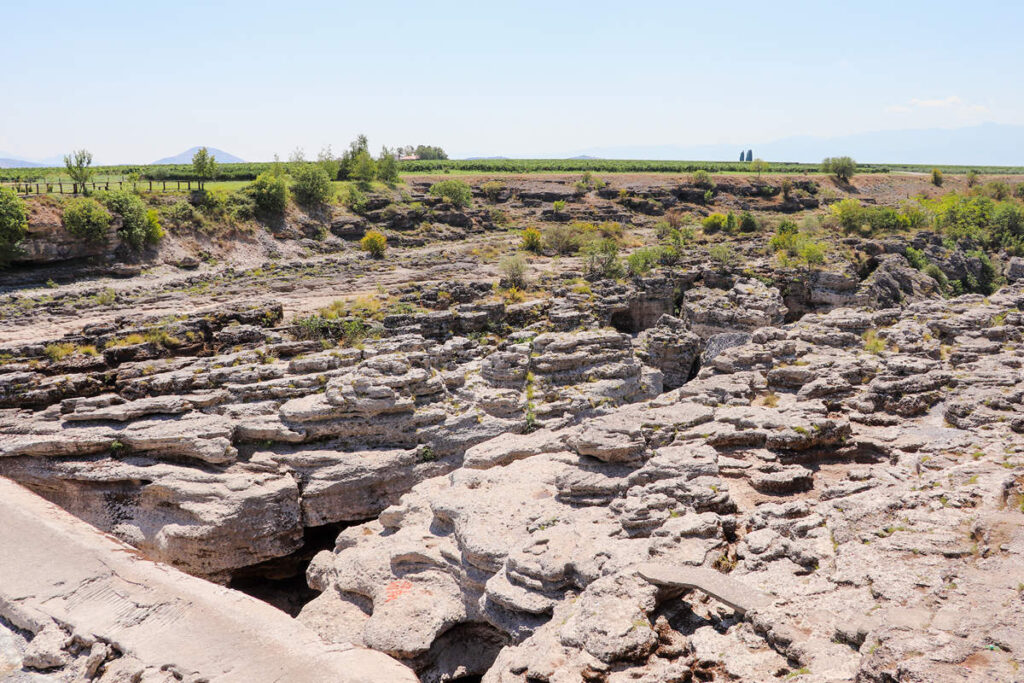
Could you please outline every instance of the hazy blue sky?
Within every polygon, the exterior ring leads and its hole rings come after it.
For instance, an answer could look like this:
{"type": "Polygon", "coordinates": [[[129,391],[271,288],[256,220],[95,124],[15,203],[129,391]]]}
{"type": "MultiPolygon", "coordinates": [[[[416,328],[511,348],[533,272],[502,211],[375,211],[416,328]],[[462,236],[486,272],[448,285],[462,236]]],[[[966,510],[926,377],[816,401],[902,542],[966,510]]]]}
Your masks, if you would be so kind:
{"type": "Polygon", "coordinates": [[[303,147],[310,156],[328,142],[337,150],[362,131],[373,145],[439,144],[454,156],[568,153],[594,146],[719,143],[751,144],[792,135],[839,135],[869,130],[962,126],[981,122],[1024,123],[1024,51],[1020,44],[1024,3],[951,1],[767,2],[652,1],[430,2],[194,2],[33,2],[0,0],[0,151],[38,159],[86,146],[100,162],[149,161],[204,143],[256,161],[303,147]]]}

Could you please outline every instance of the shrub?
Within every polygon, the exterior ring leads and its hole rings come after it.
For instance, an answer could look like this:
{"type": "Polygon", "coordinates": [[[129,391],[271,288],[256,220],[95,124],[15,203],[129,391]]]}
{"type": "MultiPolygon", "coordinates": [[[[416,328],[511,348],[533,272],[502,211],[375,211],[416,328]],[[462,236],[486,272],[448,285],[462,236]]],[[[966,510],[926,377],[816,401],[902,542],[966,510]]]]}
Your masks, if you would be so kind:
{"type": "Polygon", "coordinates": [[[976,279],[977,283],[972,289],[977,292],[985,294],[990,294],[994,292],[1000,282],[999,272],[987,254],[980,250],[974,250],[967,252],[968,256],[978,259],[980,266],[980,272],[976,279]]]}
{"type": "Polygon", "coordinates": [[[630,274],[638,276],[646,275],[652,268],[660,262],[664,250],[660,247],[645,247],[636,250],[629,254],[627,258],[627,268],[630,274]]]}
{"type": "Polygon", "coordinates": [[[1006,247],[1012,251],[1016,251],[1024,237],[1024,210],[1017,204],[1010,202],[999,203],[993,212],[990,224],[990,236],[989,241],[993,246],[997,244],[1006,247]]]}
{"type": "Polygon", "coordinates": [[[192,193],[189,200],[190,204],[198,208],[208,215],[217,216],[223,215],[227,210],[230,196],[227,191],[219,189],[213,190],[203,190],[192,193]]]}
{"type": "Polygon", "coordinates": [[[773,252],[784,251],[795,253],[797,236],[798,236],[798,227],[792,220],[784,219],[778,225],[775,233],[769,241],[769,247],[773,252]]]}
{"type": "Polygon", "coordinates": [[[728,228],[728,218],[726,215],[719,213],[713,213],[701,220],[701,223],[706,233],[712,234],[728,228]]]}
{"type": "Polygon", "coordinates": [[[950,193],[939,199],[926,202],[926,206],[933,214],[935,227],[955,240],[964,239],[972,239],[983,243],[988,236],[988,229],[995,207],[991,199],[983,196],[966,197],[950,193]]]}
{"type": "Polygon", "coordinates": [[[783,197],[785,201],[789,201],[793,190],[793,184],[791,180],[786,178],[781,181],[781,190],[783,197]]]}
{"type": "Polygon", "coordinates": [[[333,197],[334,189],[327,171],[319,164],[308,163],[299,165],[292,173],[293,179],[291,189],[298,203],[308,206],[321,206],[330,202],[333,197]]]}
{"type": "MultiPolygon", "coordinates": [[[[91,198],[78,198],[70,201],[64,210],[63,219],[65,227],[72,235],[90,242],[103,242],[110,224],[111,216],[99,202],[91,198]]],[[[191,211],[191,206],[182,201],[188,207],[191,211]]]]}
{"type": "Polygon", "coordinates": [[[714,184],[712,176],[707,170],[699,169],[692,174],[691,179],[692,184],[700,188],[710,189],[714,188],[714,184]]]}
{"type": "Polygon", "coordinates": [[[794,258],[808,265],[819,265],[825,262],[826,248],[825,244],[814,240],[808,235],[799,231],[795,223],[789,220],[782,220],[778,226],[775,234],[769,241],[769,248],[774,252],[781,254],[780,259],[784,265],[789,265],[786,259],[794,258]]]}
{"type": "Polygon", "coordinates": [[[441,181],[432,185],[429,192],[432,196],[441,198],[447,203],[455,207],[460,208],[468,207],[471,203],[472,199],[472,191],[470,186],[463,181],[452,179],[441,181]]]}
{"type": "Polygon", "coordinates": [[[843,156],[841,157],[830,157],[823,160],[822,167],[822,172],[834,174],[838,181],[846,183],[850,181],[856,172],[857,166],[855,161],[850,156],[843,156]]]}
{"type": "Polygon", "coordinates": [[[480,188],[482,192],[489,202],[495,203],[499,200],[506,187],[504,183],[497,181],[489,181],[482,184],[480,188]]]}
{"type": "Polygon", "coordinates": [[[607,238],[592,241],[584,247],[582,251],[584,258],[584,268],[585,276],[591,280],[620,278],[623,271],[621,262],[618,255],[619,247],[615,240],[607,238]]]}
{"type": "Polygon", "coordinates": [[[576,252],[580,248],[581,238],[579,233],[574,226],[562,224],[555,224],[544,229],[543,238],[545,246],[556,253],[562,255],[576,252]]]}
{"type": "Polygon", "coordinates": [[[903,203],[898,212],[901,217],[901,222],[906,229],[917,229],[925,226],[928,222],[928,216],[919,202],[910,200],[903,203]]]}
{"type": "Polygon", "coordinates": [[[283,176],[269,172],[265,172],[258,175],[251,185],[252,194],[257,212],[266,216],[280,216],[286,209],[288,198],[288,189],[287,184],[283,176]]]}
{"type": "Polygon", "coordinates": [[[553,202],[553,209],[555,213],[560,213],[564,210],[566,206],[566,202],[563,200],[557,200],[553,202]]]}
{"type": "Polygon", "coordinates": [[[826,249],[824,244],[809,239],[801,245],[798,254],[799,258],[809,265],[819,265],[825,262],[826,249]]]}
{"type": "Polygon", "coordinates": [[[19,198],[14,190],[0,187],[0,264],[7,263],[17,252],[19,243],[24,239],[27,230],[28,216],[23,200],[19,198]]]}
{"type": "Polygon", "coordinates": [[[861,227],[864,216],[864,211],[859,201],[852,199],[844,199],[831,206],[831,212],[843,229],[847,232],[853,232],[861,227]]]}
{"type": "Polygon", "coordinates": [[[229,216],[234,220],[246,221],[252,219],[256,213],[256,207],[255,200],[251,192],[244,189],[230,194],[226,197],[226,210],[229,216]]]}
{"type": "Polygon", "coordinates": [[[966,173],[966,181],[967,187],[972,188],[977,184],[979,176],[978,172],[972,169],[966,173]]]}
{"type": "Polygon", "coordinates": [[[523,230],[521,248],[527,251],[538,253],[542,250],[542,237],[540,231],[533,227],[523,230]]]}
{"type": "Polygon", "coordinates": [[[135,249],[139,249],[148,244],[154,244],[162,238],[164,233],[160,224],[158,212],[154,209],[147,209],[141,198],[137,195],[128,190],[119,190],[105,195],[104,200],[108,208],[122,217],[122,224],[118,231],[123,240],[135,249]]]}
{"type": "Polygon", "coordinates": [[[924,269],[929,264],[928,260],[922,251],[914,248],[915,247],[908,247],[906,251],[906,257],[911,266],[918,270],[924,269]]]}
{"type": "Polygon", "coordinates": [[[681,227],[678,229],[672,230],[665,238],[670,247],[679,250],[693,242],[695,238],[695,234],[693,228],[689,227],[681,227]]]}
{"type": "Polygon", "coordinates": [[[385,235],[378,231],[374,230],[370,230],[364,235],[360,241],[360,246],[362,250],[367,252],[374,258],[383,258],[387,248],[387,240],[385,235]]]}
{"type": "Polygon", "coordinates": [[[948,291],[949,287],[948,279],[941,269],[936,265],[932,263],[927,263],[922,270],[923,274],[927,275],[937,282],[941,290],[944,292],[948,291]]]}
{"type": "Polygon", "coordinates": [[[709,256],[719,267],[724,268],[734,265],[739,260],[731,246],[724,243],[713,245],[709,250],[709,256]]]}
{"type": "Polygon", "coordinates": [[[744,211],[740,217],[738,227],[739,231],[747,233],[757,231],[759,226],[757,221],[749,211],[744,211]]]}
{"type": "Polygon", "coordinates": [[[1024,183],[1020,183],[1015,187],[1014,192],[1014,196],[1021,199],[1024,199],[1024,183]]]}
{"type": "Polygon", "coordinates": [[[1010,189],[1007,183],[1000,181],[992,181],[985,184],[981,189],[983,194],[1000,202],[1010,196],[1010,189]]]}
{"type": "Polygon", "coordinates": [[[943,172],[937,168],[933,168],[931,171],[931,181],[933,185],[937,187],[941,187],[943,183],[943,172]]]}
{"type": "Polygon", "coordinates": [[[361,213],[366,210],[367,202],[367,196],[354,185],[349,185],[346,189],[344,197],[342,199],[342,203],[346,205],[349,209],[356,213],[361,213]]]}
{"type": "Polygon", "coordinates": [[[527,268],[527,264],[524,258],[519,254],[513,254],[503,258],[499,265],[499,270],[502,276],[502,281],[507,288],[512,289],[524,290],[528,287],[527,268]]]}
{"type": "Polygon", "coordinates": [[[180,200],[164,210],[164,214],[167,220],[177,228],[196,226],[202,223],[202,217],[188,201],[180,200]]]}

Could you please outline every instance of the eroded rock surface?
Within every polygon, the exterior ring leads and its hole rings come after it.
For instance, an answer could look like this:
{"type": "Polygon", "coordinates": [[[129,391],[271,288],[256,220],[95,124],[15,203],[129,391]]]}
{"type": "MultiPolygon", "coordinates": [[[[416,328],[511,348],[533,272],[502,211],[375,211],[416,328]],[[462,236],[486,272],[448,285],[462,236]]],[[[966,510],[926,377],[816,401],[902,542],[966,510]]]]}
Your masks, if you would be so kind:
{"type": "Polygon", "coordinates": [[[434,645],[454,629],[472,628],[506,644],[484,677],[488,681],[577,680],[689,680],[694,674],[757,680],[795,670],[806,680],[1011,680],[1022,652],[1021,575],[1024,545],[1019,506],[1024,491],[1016,469],[1024,452],[1018,431],[1024,408],[1024,358],[1016,345],[1024,330],[1004,324],[1018,319],[1024,292],[1018,285],[982,300],[928,300],[897,310],[840,309],[787,325],[755,329],[748,343],[724,349],[682,388],[563,428],[511,439],[499,436],[474,448],[473,466],[420,483],[374,521],[343,531],[333,552],[321,552],[308,570],[311,585],[325,592],[299,616],[326,637],[361,642],[436,673],[434,645]],[[716,598],[671,582],[645,568],[649,564],[725,572],[732,584],[716,598]],[[751,605],[736,600],[745,585],[751,605]]]}

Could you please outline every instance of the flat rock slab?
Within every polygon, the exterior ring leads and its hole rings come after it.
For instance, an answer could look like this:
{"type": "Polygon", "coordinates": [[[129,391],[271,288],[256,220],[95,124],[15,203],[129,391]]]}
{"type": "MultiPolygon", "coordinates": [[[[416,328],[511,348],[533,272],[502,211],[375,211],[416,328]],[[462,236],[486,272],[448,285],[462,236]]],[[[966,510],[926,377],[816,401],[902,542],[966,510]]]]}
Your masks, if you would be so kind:
{"type": "Polygon", "coordinates": [[[132,549],[14,483],[0,477],[0,616],[27,630],[38,632],[53,620],[78,633],[86,633],[110,643],[149,666],[202,676],[213,682],[255,682],[268,681],[368,683],[372,681],[417,681],[410,670],[383,653],[347,645],[330,645],[284,613],[247,595],[192,577],[170,567],[142,559],[132,549]]]}
{"type": "Polygon", "coordinates": [[[740,581],[715,570],[701,567],[677,566],[653,563],[644,563],[636,569],[641,577],[655,585],[699,590],[727,605],[741,614],[751,611],[763,612],[772,606],[774,601],[771,596],[757,589],[748,586],[740,581]]]}

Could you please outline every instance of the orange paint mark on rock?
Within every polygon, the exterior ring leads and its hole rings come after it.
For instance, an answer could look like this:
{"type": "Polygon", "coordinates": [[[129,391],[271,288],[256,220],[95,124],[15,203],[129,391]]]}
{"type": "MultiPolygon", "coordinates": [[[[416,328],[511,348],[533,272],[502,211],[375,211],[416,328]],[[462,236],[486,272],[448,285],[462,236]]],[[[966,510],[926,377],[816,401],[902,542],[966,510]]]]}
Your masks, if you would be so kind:
{"type": "Polygon", "coordinates": [[[389,602],[412,590],[413,584],[407,580],[397,580],[388,584],[386,588],[386,597],[385,601],[389,602]]]}

